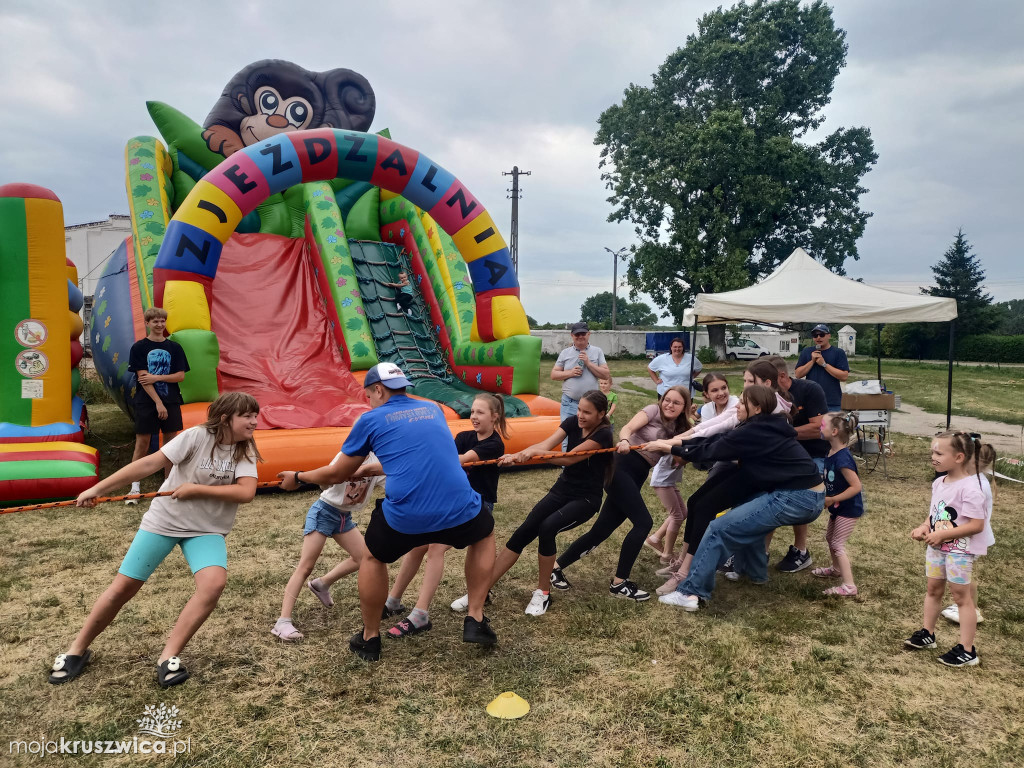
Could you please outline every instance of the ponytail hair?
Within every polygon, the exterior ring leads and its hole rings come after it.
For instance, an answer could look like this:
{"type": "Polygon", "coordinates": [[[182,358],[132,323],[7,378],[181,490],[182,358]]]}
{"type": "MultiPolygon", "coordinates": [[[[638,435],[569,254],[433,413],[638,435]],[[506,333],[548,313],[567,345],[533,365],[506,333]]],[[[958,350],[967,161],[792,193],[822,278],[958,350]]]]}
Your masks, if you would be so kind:
{"type": "MultiPolygon", "coordinates": [[[[216,436],[216,440],[211,452],[212,459],[216,444],[230,444],[232,439],[230,422],[232,417],[252,413],[258,414],[260,410],[258,402],[252,395],[242,392],[226,392],[208,406],[208,419],[201,425],[208,433],[216,436]]],[[[245,441],[234,443],[233,459],[236,463],[246,458],[256,462],[264,461],[258,450],[254,439],[250,437],[245,441]]]]}
{"type": "Polygon", "coordinates": [[[491,411],[495,416],[495,429],[504,440],[508,440],[508,425],[504,400],[499,396],[495,394],[487,392],[483,392],[475,396],[474,401],[478,400],[482,400],[487,403],[491,411]]]}
{"type": "Polygon", "coordinates": [[[858,423],[858,418],[856,414],[852,412],[841,411],[839,412],[831,412],[824,415],[823,420],[829,428],[838,430],[838,434],[841,440],[845,443],[849,443],[851,437],[855,434],[858,423]]]}
{"type": "Polygon", "coordinates": [[[993,465],[996,459],[996,451],[992,445],[981,441],[981,434],[963,431],[952,430],[939,433],[936,437],[948,439],[954,451],[965,455],[965,465],[973,461],[973,474],[978,476],[979,487],[981,485],[981,474],[993,465]]]}
{"type": "Polygon", "coordinates": [[[791,398],[788,394],[783,392],[778,385],[779,371],[777,367],[770,362],[764,359],[760,359],[750,363],[746,369],[753,376],[764,381],[768,381],[771,389],[780,397],[791,402],[791,398]]]}

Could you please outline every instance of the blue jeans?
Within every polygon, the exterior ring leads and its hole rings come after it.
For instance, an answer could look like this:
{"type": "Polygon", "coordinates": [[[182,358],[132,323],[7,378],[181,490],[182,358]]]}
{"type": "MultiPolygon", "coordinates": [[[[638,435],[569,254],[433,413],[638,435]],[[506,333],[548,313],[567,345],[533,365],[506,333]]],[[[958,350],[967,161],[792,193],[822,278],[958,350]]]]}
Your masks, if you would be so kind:
{"type": "MultiPolygon", "coordinates": [[[[579,401],[574,399],[563,393],[560,404],[560,423],[571,416],[575,416],[578,412],[579,401]]],[[[567,438],[562,443],[562,451],[567,451],[567,438]]]]}
{"type": "Polygon", "coordinates": [[[816,520],[823,510],[824,491],[798,490],[777,490],[759,496],[731,510],[711,523],[697,548],[687,578],[677,588],[678,592],[708,599],[714,587],[716,568],[732,553],[734,557],[734,570],[745,575],[753,582],[766,582],[768,559],[764,543],[765,535],[779,527],[807,524],[816,520]]]}

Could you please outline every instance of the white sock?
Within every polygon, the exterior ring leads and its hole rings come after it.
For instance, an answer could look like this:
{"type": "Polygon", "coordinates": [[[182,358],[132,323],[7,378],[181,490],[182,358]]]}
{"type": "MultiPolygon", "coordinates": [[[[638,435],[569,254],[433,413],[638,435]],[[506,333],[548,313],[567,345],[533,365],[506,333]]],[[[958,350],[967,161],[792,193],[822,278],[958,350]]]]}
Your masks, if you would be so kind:
{"type": "Polygon", "coordinates": [[[131,494],[140,494],[140,482],[133,482],[131,485],[131,494]]]}

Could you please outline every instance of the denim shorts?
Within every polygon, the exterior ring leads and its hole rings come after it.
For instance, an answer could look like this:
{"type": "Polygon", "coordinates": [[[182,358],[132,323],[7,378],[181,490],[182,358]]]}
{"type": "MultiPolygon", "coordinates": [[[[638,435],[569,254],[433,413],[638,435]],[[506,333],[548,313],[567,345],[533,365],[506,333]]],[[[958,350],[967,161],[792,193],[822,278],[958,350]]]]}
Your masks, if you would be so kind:
{"type": "Polygon", "coordinates": [[[318,532],[325,536],[330,537],[353,530],[357,527],[353,520],[350,512],[344,512],[318,498],[308,511],[305,521],[303,535],[307,535],[314,532],[318,532]]]}
{"type": "Polygon", "coordinates": [[[966,585],[971,583],[974,560],[977,556],[964,552],[945,552],[930,546],[926,548],[926,578],[945,580],[953,584],[966,585]]]}
{"type": "Polygon", "coordinates": [[[133,540],[118,572],[130,578],[145,582],[157,567],[162,562],[175,546],[179,546],[193,574],[206,567],[215,566],[227,568],[227,558],[225,537],[220,534],[209,534],[191,537],[173,537],[154,533],[140,529],[133,540]]]}

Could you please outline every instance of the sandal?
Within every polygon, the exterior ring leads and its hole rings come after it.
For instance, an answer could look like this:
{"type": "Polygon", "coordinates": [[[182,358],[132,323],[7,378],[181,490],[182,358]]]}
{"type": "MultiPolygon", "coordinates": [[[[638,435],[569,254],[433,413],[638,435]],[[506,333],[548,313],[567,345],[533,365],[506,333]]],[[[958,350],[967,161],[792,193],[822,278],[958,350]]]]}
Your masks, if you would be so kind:
{"type": "Polygon", "coordinates": [[[78,677],[83,671],[91,656],[91,651],[87,649],[82,655],[61,654],[56,657],[48,679],[49,683],[56,685],[68,682],[78,677]]]}
{"type": "Polygon", "coordinates": [[[184,665],[182,665],[179,658],[174,656],[157,665],[157,681],[160,687],[165,689],[169,687],[178,685],[185,682],[190,676],[190,674],[184,665]]]}
{"type": "Polygon", "coordinates": [[[432,629],[432,622],[428,620],[425,625],[417,626],[407,618],[399,621],[387,631],[388,638],[399,639],[425,632],[432,629]]]}
{"type": "Polygon", "coordinates": [[[301,632],[297,630],[291,622],[277,624],[271,629],[271,633],[286,642],[292,642],[301,640],[305,637],[301,632]]]}
{"type": "Polygon", "coordinates": [[[812,576],[820,578],[831,578],[841,576],[840,572],[832,566],[825,567],[814,568],[811,572],[812,576]]]}
{"type": "Polygon", "coordinates": [[[325,607],[329,608],[333,607],[334,602],[330,594],[329,587],[322,586],[318,587],[314,586],[315,579],[307,582],[307,587],[320,601],[325,607]]]}
{"type": "Polygon", "coordinates": [[[828,596],[856,596],[858,593],[857,587],[852,585],[842,584],[842,585],[830,588],[823,591],[822,594],[828,596]]]}

